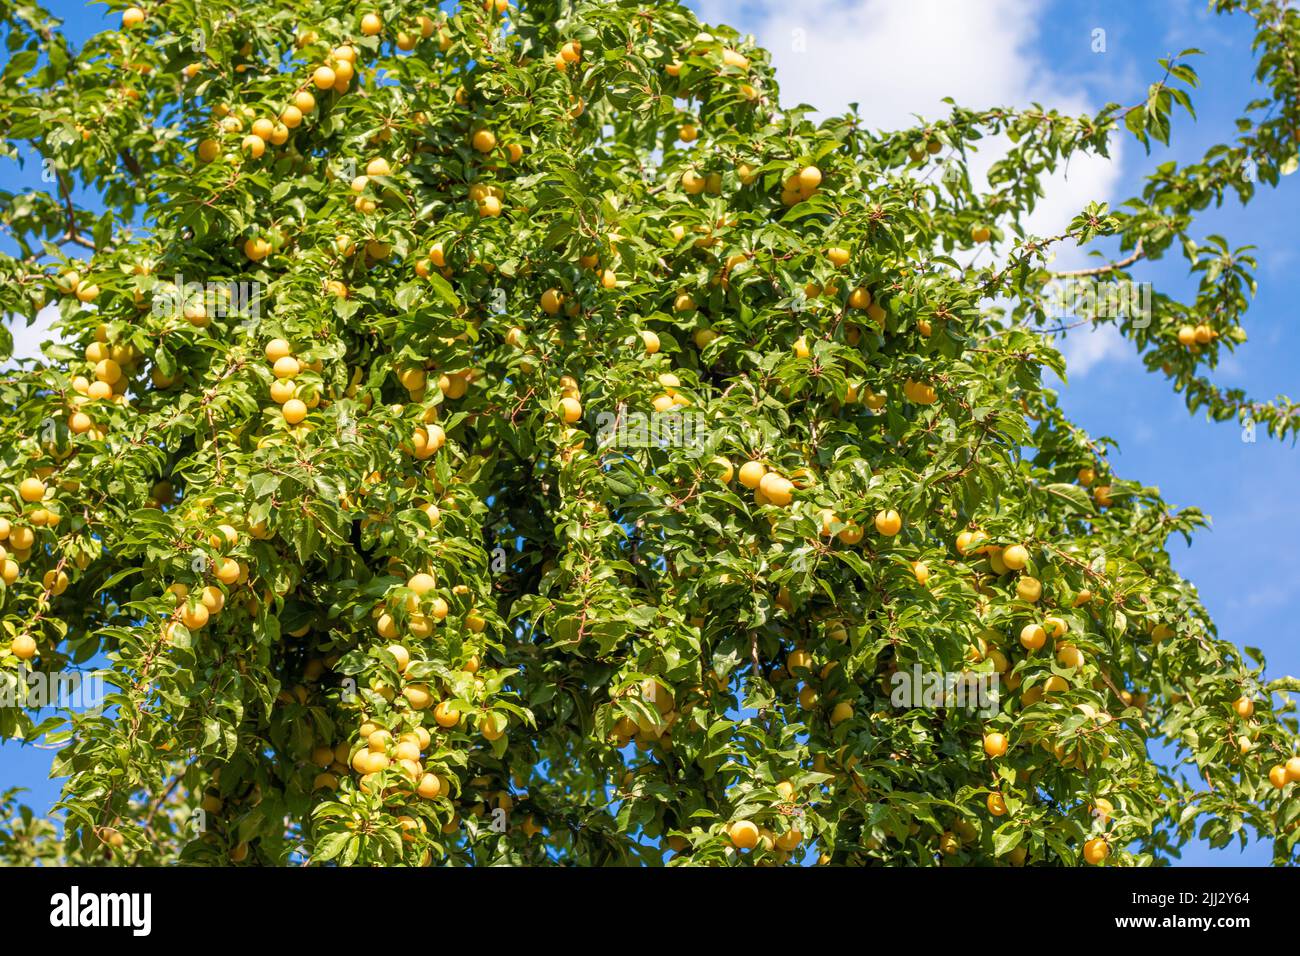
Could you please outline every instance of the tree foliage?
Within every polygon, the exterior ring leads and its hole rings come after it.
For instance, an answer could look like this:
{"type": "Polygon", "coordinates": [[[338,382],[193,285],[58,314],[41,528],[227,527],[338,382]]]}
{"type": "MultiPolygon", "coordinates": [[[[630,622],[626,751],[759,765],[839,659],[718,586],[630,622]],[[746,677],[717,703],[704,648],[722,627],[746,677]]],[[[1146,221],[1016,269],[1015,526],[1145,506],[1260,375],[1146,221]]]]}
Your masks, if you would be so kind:
{"type": "MultiPolygon", "coordinates": [[[[1289,862],[1298,838],[1293,679],[1264,682],[1261,654],[1220,640],[1193,587],[1172,570],[1165,542],[1205,522],[1109,464],[1110,444],[1066,420],[1044,375],[1064,375],[1049,259],[1060,244],[1116,237],[1121,259],[1072,277],[1118,283],[1167,253],[1182,253],[1200,284],[1190,303],[1156,293],[1144,314],[1085,309],[1084,322],[1110,322],[1196,407],[1295,436],[1295,406],[1219,389],[1205,376],[1243,334],[1253,260],[1222,237],[1195,235],[1197,211],[1277,182],[1296,167],[1296,14],[1281,3],[1219,0],[1219,11],[1256,19],[1263,100],[1248,105],[1235,140],[1188,167],[1165,162],[1121,209],[1091,205],[1052,237],[1024,232],[1048,173],[1122,135],[1167,142],[1174,110],[1192,111],[1193,50],[1168,61],[1142,101],[1075,118],[1047,109],[961,109],[910,130],[871,132],[854,112],[818,121],[780,99],[767,52],[674,4],[595,0],[468,4],[448,13],[410,3],[154,3],[74,50],[40,7],[0,0],[6,31],[0,122],[6,155],[42,162],[49,190],[0,194],[0,218],[17,252],[0,258],[0,309],[23,317],[57,304],[57,337],[0,382],[2,576],[0,681],[92,668],[109,683],[104,708],[0,709],[0,735],[57,742],[65,858],[84,862],[742,864],[1162,863],[1196,833],[1218,845],[1260,834],[1289,862]],[[908,674],[965,674],[1002,687],[994,710],[895,699],[908,674]],[[969,152],[999,133],[1012,143],[979,189],[966,172],[969,152]],[[995,265],[970,264],[985,243],[997,245],[995,265]]],[[[32,858],[29,820],[0,839],[5,860],[32,858]]]]}

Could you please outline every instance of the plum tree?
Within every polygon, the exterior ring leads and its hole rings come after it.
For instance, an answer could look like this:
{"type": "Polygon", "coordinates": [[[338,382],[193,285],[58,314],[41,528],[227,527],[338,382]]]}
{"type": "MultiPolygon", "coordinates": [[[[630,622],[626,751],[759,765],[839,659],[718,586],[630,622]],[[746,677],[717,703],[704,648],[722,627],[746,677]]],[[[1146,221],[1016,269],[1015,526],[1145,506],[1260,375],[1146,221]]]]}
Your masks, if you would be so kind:
{"type": "Polygon", "coordinates": [[[0,709],[0,737],[62,731],[64,860],[214,864],[536,863],[1137,864],[1162,859],[1197,832],[1218,844],[1251,832],[1274,838],[1278,863],[1296,860],[1295,681],[1263,682],[1263,665],[1220,638],[1191,586],[1171,569],[1165,539],[1205,523],[1114,468],[1108,445],[1065,419],[1043,377],[1064,371],[1047,296],[1055,247],[1113,237],[1124,257],[1090,272],[1114,282],[1173,249],[1202,277],[1195,303],[1155,296],[1147,321],[1103,314],[1195,407],[1293,437],[1296,408],[1214,387],[1205,372],[1243,340],[1250,257],[1194,233],[1195,211],[1233,191],[1245,200],[1295,166],[1300,109],[1287,67],[1300,51],[1300,26],[1263,1],[1219,0],[1218,9],[1256,21],[1271,102],[1198,166],[1165,165],[1122,211],[1091,204],[1052,237],[1027,235],[1024,220],[1050,171],[1125,134],[1162,141],[1197,78],[1184,55],[1169,61],[1139,104],[1075,118],[1051,110],[961,109],[915,128],[873,134],[852,114],[816,121],[781,99],[766,51],[670,2],[472,2],[449,13],[404,0],[367,10],[324,0],[298,9],[150,4],[76,49],[35,4],[2,4],[9,54],[0,96],[0,129],[8,155],[36,153],[53,175],[51,192],[0,195],[0,219],[17,251],[0,258],[0,311],[29,319],[49,304],[59,311],[53,340],[0,381],[0,680],[98,663],[114,672],[113,708],[65,710],[37,725],[23,708],[0,709]],[[956,707],[938,718],[892,702],[892,681],[914,670],[1002,681],[996,719],[956,707]],[[1013,143],[981,192],[965,173],[969,151],[999,133],[1013,143]],[[994,263],[962,268],[954,257],[979,245],[994,263]],[[669,431],[630,437],[649,418],[669,431]]]}

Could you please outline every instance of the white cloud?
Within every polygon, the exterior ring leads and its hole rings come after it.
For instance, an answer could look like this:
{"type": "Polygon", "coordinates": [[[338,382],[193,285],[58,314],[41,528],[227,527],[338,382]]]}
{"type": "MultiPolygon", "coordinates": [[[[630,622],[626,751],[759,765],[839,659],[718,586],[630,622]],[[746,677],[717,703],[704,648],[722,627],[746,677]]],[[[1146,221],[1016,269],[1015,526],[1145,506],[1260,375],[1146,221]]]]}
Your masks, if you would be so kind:
{"type": "MultiPolygon", "coordinates": [[[[1040,21],[1048,11],[1036,0],[981,0],[977,3],[948,0],[802,0],[798,5],[779,0],[755,0],[738,11],[733,0],[697,0],[696,5],[704,21],[723,21],[753,33],[759,44],[771,51],[784,106],[807,102],[823,116],[842,112],[854,101],[868,127],[887,130],[916,126],[918,115],[928,120],[946,117],[950,111],[945,96],[970,109],[999,106],[1025,107],[1037,102],[1070,115],[1094,114],[1105,100],[1093,101],[1081,91],[1079,78],[1058,75],[1036,50],[1040,21]]],[[[1120,175],[1120,142],[1112,142],[1112,159],[1080,155],[1042,182],[1046,195],[1023,224],[1032,235],[1058,235],[1088,202],[1112,200],[1120,175]]],[[[1102,362],[1129,354],[1115,328],[1107,327],[1074,334],[1063,344],[1072,375],[1083,375],[1102,362]]],[[[970,174],[978,189],[986,184],[986,172],[1010,145],[1004,137],[990,137],[971,155],[970,174]]],[[[1093,263],[1072,246],[1058,247],[1055,267],[1066,269],[1093,263]]]]}
{"type": "MultiPolygon", "coordinates": [[[[758,0],[742,22],[772,54],[785,105],[806,102],[824,113],[834,113],[856,100],[870,126],[891,129],[911,125],[913,113],[933,116],[946,111],[941,98],[952,95],[965,105],[994,105],[1023,101],[1053,89],[1028,49],[1037,37],[1036,21],[1041,12],[1031,0],[985,0],[962,3],[942,0],[805,0],[798,4],[758,0]]],[[[702,0],[700,5],[706,19],[735,20],[726,1],[702,0]]]]}
{"type": "Polygon", "coordinates": [[[12,360],[41,357],[40,347],[43,342],[53,338],[51,326],[58,319],[59,313],[57,306],[48,305],[38,312],[34,323],[29,327],[22,318],[15,316],[7,316],[6,320],[14,340],[14,346],[12,360]]]}
{"type": "Polygon", "coordinates": [[[1131,347],[1114,324],[1100,324],[1071,330],[1057,346],[1065,357],[1068,373],[1073,380],[1087,375],[1090,370],[1106,361],[1123,361],[1133,356],[1131,347]]]}
{"type": "MultiPolygon", "coordinates": [[[[865,121],[871,128],[891,130],[916,125],[916,115],[929,119],[945,118],[951,108],[941,100],[949,96],[965,107],[1026,106],[1038,102],[1069,114],[1090,114],[1100,107],[1080,92],[1077,78],[1060,76],[1034,49],[1045,7],[1035,0],[981,0],[977,3],[939,0],[803,0],[798,5],[776,0],[757,0],[737,16],[734,3],[723,0],[697,0],[704,20],[727,21],[749,31],[772,53],[783,104],[809,103],[823,115],[834,115],[856,102],[865,121]]],[[[1042,235],[1059,232],[1088,201],[1109,199],[1120,175],[1118,142],[1114,160],[1076,155],[1068,167],[1044,181],[1047,194],[1026,222],[1032,232],[1042,235]]],[[[990,138],[972,159],[971,172],[978,184],[1007,144],[1006,139],[990,138]]],[[[1075,263],[1077,256],[1067,251],[1060,256],[1063,265],[1075,263]]]]}

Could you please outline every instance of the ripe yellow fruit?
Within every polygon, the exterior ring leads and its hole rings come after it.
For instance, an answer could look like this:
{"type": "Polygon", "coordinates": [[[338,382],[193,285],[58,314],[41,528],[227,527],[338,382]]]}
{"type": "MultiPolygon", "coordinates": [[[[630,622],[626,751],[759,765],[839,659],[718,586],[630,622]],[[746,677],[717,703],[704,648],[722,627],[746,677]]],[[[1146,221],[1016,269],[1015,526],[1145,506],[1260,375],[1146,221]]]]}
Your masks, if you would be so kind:
{"type": "Polygon", "coordinates": [[[360,21],[360,30],[363,35],[368,36],[373,36],[378,35],[381,31],[384,23],[378,14],[371,12],[363,15],[360,21]]]}
{"type": "Polygon", "coordinates": [[[796,357],[800,359],[807,359],[810,355],[810,351],[805,336],[800,336],[793,345],[792,349],[796,357]]]}
{"type": "Polygon", "coordinates": [[[41,500],[44,496],[46,492],[46,486],[39,478],[33,477],[28,477],[21,482],[18,490],[23,501],[30,503],[41,500]]]}
{"type": "Polygon", "coordinates": [[[472,145],[475,150],[481,153],[487,153],[492,151],[498,142],[495,133],[488,129],[481,129],[473,134],[472,141],[472,145]]]}
{"type": "Polygon", "coordinates": [[[322,91],[332,89],[336,82],[336,75],[334,70],[327,66],[320,66],[312,73],[312,81],[316,88],[322,91]]]}
{"type": "Polygon", "coordinates": [[[63,571],[55,571],[55,568],[49,568],[42,577],[40,583],[45,590],[52,594],[61,594],[68,590],[68,575],[63,571]]]}
{"type": "Polygon", "coordinates": [[[128,8],[123,12],[121,22],[123,28],[133,28],[140,25],[145,20],[145,13],[141,8],[133,6],[128,8]]]}
{"type": "Polygon", "coordinates": [[[1016,589],[1017,597],[1029,603],[1035,603],[1040,599],[1042,592],[1042,587],[1041,583],[1038,579],[1028,576],[1024,576],[1017,581],[1016,589]]]}
{"type": "Polygon", "coordinates": [[[394,618],[385,611],[376,620],[375,628],[378,634],[385,639],[391,639],[396,637],[398,632],[394,618]]]}
{"type": "Polygon", "coordinates": [[[835,246],[828,249],[826,253],[828,260],[837,268],[842,267],[847,264],[850,258],[850,252],[847,248],[835,246]]]}
{"type": "Polygon", "coordinates": [[[420,779],[416,789],[418,794],[422,797],[428,799],[433,799],[437,797],[441,794],[442,790],[438,776],[436,774],[426,773],[420,779]]]}
{"type": "Polygon", "coordinates": [[[1006,752],[1008,747],[1008,742],[1006,737],[1001,733],[995,732],[984,735],[983,742],[983,747],[985,752],[989,757],[996,758],[1003,756],[1006,752]]]}
{"type": "Polygon", "coordinates": [[[270,397],[278,404],[283,405],[295,396],[297,389],[296,383],[290,379],[277,379],[270,385],[270,397]]]}
{"type": "Polygon", "coordinates": [[[1278,789],[1284,789],[1290,780],[1290,779],[1285,765],[1280,764],[1271,768],[1268,775],[1268,779],[1273,786],[1278,789]]]}
{"type": "Polygon", "coordinates": [[[855,522],[850,521],[846,525],[837,535],[838,539],[843,543],[847,545],[854,545],[861,542],[864,532],[861,526],[855,522]]]}
{"type": "Polygon", "coordinates": [[[1300,757],[1292,757],[1287,760],[1285,767],[1288,777],[1292,781],[1300,781],[1300,757]]]}
{"type": "MultiPolygon", "coordinates": [[[[417,711],[424,710],[431,706],[433,701],[433,696],[427,685],[418,683],[406,686],[403,690],[403,695],[412,708],[417,711]]],[[[408,759],[417,759],[419,748],[412,745],[415,749],[415,754],[408,759]]],[[[399,759],[403,755],[399,753],[399,759]]]]}
{"type": "Polygon", "coordinates": [[[96,363],[94,371],[97,381],[104,382],[111,386],[116,384],[122,377],[121,367],[116,361],[110,358],[105,358],[96,363]]]}
{"type": "Polygon", "coordinates": [[[386,648],[387,652],[395,659],[399,673],[405,672],[410,662],[410,655],[408,650],[403,646],[399,644],[393,644],[386,648]]]}
{"type": "Polygon", "coordinates": [[[1015,544],[1003,549],[1001,556],[1002,563],[1010,570],[1015,571],[1021,570],[1027,566],[1029,559],[1029,552],[1023,545],[1015,544]]]}
{"type": "Polygon", "coordinates": [[[758,487],[772,504],[784,507],[792,502],[794,485],[788,479],[774,472],[768,472],[763,475],[758,487]]]}
{"type": "Polygon", "coordinates": [[[1081,467],[1077,473],[1077,479],[1080,484],[1085,487],[1091,486],[1095,479],[1096,475],[1094,469],[1087,467],[1081,467]]]}
{"type": "Polygon", "coordinates": [[[559,289],[552,288],[545,291],[542,295],[540,300],[540,304],[544,312],[550,315],[557,315],[564,303],[565,296],[559,289]]]}
{"type": "Polygon", "coordinates": [[[934,388],[927,384],[908,380],[904,385],[903,391],[905,396],[914,403],[922,405],[931,405],[937,401],[937,394],[934,388]]]}
{"type": "Polygon", "coordinates": [[[199,144],[197,148],[197,156],[200,161],[206,163],[213,161],[219,155],[220,149],[220,145],[216,140],[210,139],[204,139],[199,144]]]}
{"type": "Polygon", "coordinates": [[[822,173],[818,167],[810,165],[801,169],[797,175],[797,182],[801,191],[807,194],[812,193],[821,184],[823,177],[822,173]]]}
{"type": "Polygon", "coordinates": [[[1084,858],[1089,864],[1098,865],[1105,861],[1110,853],[1109,846],[1105,839],[1100,838],[1096,838],[1085,842],[1083,853],[1084,858]]]}
{"type": "Polygon", "coordinates": [[[1196,342],[1196,332],[1194,327],[1186,325],[1179,327],[1177,334],[1177,338],[1180,344],[1187,347],[1195,346],[1196,342]]]}
{"type": "Polygon", "coordinates": [[[191,631],[201,629],[208,621],[210,615],[206,606],[201,603],[187,605],[182,612],[181,619],[187,629],[191,631]]]}
{"type": "Polygon", "coordinates": [[[508,723],[508,719],[504,713],[496,712],[489,712],[480,720],[479,730],[483,737],[490,741],[494,741],[504,736],[508,723]]]}
{"type": "Polygon", "coordinates": [[[742,820],[731,824],[727,832],[733,847],[739,850],[750,850],[757,846],[759,839],[759,830],[755,824],[747,820],[742,820]]]}
{"type": "Polygon", "coordinates": [[[988,241],[991,235],[990,229],[986,226],[978,225],[972,227],[970,235],[973,242],[978,243],[983,243],[988,241]]]}
{"type": "Polygon", "coordinates": [[[1248,719],[1253,716],[1255,709],[1255,704],[1250,698],[1243,696],[1237,699],[1233,705],[1234,710],[1238,715],[1244,719],[1248,719]]]}
{"type": "Polygon", "coordinates": [[[215,562],[214,575],[221,583],[232,585],[242,576],[243,571],[238,561],[232,558],[222,557],[215,562]]]}
{"type": "Polygon", "coordinates": [[[1063,678],[1058,675],[1052,675],[1046,680],[1042,686],[1043,692],[1049,695],[1063,692],[1069,688],[1068,682],[1063,678]]]}
{"type": "Polygon", "coordinates": [[[269,341],[265,347],[264,352],[267,361],[274,364],[281,359],[292,355],[292,348],[289,342],[281,338],[276,338],[269,341]]]}
{"type": "Polygon", "coordinates": [[[260,261],[270,254],[271,248],[270,243],[266,240],[260,237],[253,237],[246,240],[243,246],[243,250],[248,259],[255,261],[260,261]]]}
{"type": "Polygon", "coordinates": [[[999,817],[1007,814],[1007,809],[1004,797],[998,793],[991,793],[987,796],[986,803],[986,807],[991,815],[999,817]]]}
{"type": "Polygon", "coordinates": [[[831,713],[830,722],[834,726],[852,718],[854,713],[852,705],[846,701],[841,701],[834,706],[831,713]]]}
{"type": "Polygon", "coordinates": [[[572,424],[578,421],[582,416],[583,411],[581,403],[577,399],[566,396],[559,401],[559,410],[562,420],[567,424],[572,424]]]}
{"type": "Polygon", "coordinates": [[[646,354],[656,354],[660,348],[660,340],[655,332],[647,330],[642,330],[639,334],[643,344],[646,354]]]}
{"type": "Polygon", "coordinates": [[[414,591],[421,597],[436,587],[436,579],[431,575],[424,572],[420,572],[411,576],[408,580],[407,587],[414,591]]]}
{"type": "Polygon", "coordinates": [[[1022,646],[1030,650],[1039,650],[1046,644],[1046,631],[1040,624],[1028,624],[1022,628],[1019,639],[1022,646]]]}
{"type": "Polygon", "coordinates": [[[756,461],[747,461],[741,465],[738,475],[740,483],[747,488],[752,490],[758,488],[762,479],[767,472],[765,466],[756,461]]]}
{"type": "Polygon", "coordinates": [[[811,670],[813,665],[812,655],[804,649],[797,649],[787,654],[786,664],[786,668],[792,675],[801,670],[811,670]]]}
{"type": "Polygon", "coordinates": [[[25,661],[33,659],[36,655],[37,651],[37,646],[36,642],[30,635],[20,634],[11,641],[10,650],[18,659],[25,661]]]}
{"type": "Polygon", "coordinates": [[[296,398],[292,398],[282,406],[282,415],[284,420],[291,425],[295,425],[301,422],[306,418],[308,411],[307,407],[304,402],[296,398]]]}
{"type": "Polygon", "coordinates": [[[215,614],[219,613],[224,609],[225,603],[225,595],[221,590],[214,586],[209,585],[205,587],[201,593],[200,598],[203,604],[208,610],[210,614],[215,614]]]}
{"type": "Polygon", "coordinates": [[[445,444],[446,438],[445,432],[439,425],[431,424],[426,426],[415,428],[412,433],[411,451],[417,459],[423,460],[432,456],[445,444]]]}
{"type": "Polygon", "coordinates": [[[688,170],[681,176],[681,184],[684,191],[689,195],[698,195],[704,192],[708,184],[706,177],[693,170],[688,170]]]}
{"type": "Polygon", "coordinates": [[[1082,666],[1084,662],[1084,655],[1078,648],[1072,645],[1063,645],[1058,648],[1056,658],[1058,662],[1062,667],[1069,668],[1077,668],[1082,666]]]}
{"type": "Polygon", "coordinates": [[[902,519],[898,512],[893,510],[881,510],[875,517],[875,526],[879,534],[887,536],[896,535],[902,528],[902,519]]]}
{"type": "Polygon", "coordinates": [[[306,90],[300,90],[292,96],[292,105],[304,116],[314,111],[316,104],[315,96],[306,90]]]}
{"type": "Polygon", "coordinates": [[[434,708],[434,716],[435,720],[440,727],[447,728],[455,727],[460,721],[460,712],[454,708],[449,701],[442,701],[434,708]]]}
{"type": "Polygon", "coordinates": [[[274,376],[278,379],[292,379],[301,373],[301,365],[297,359],[291,355],[286,354],[275,360],[272,369],[274,376]]]}

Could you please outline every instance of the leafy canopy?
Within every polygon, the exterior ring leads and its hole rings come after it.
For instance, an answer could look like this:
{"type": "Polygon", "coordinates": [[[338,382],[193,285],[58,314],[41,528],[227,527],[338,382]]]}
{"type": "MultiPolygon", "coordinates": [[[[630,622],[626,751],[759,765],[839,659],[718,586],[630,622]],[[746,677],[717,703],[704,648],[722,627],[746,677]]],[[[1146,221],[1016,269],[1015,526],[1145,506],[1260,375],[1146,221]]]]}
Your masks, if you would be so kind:
{"type": "Polygon", "coordinates": [[[1197,236],[1194,213],[1234,195],[1243,202],[1296,167],[1296,14],[1280,2],[1217,1],[1219,11],[1256,20],[1263,100],[1248,105],[1235,138],[1192,165],[1161,164],[1139,196],[1115,210],[1092,204],[1055,236],[1023,230],[1048,173],[1124,133],[1166,142],[1174,110],[1192,110],[1193,50],[1168,61],[1142,101],[1075,118],[1043,108],[965,110],[901,132],[870,132],[853,112],[818,122],[780,100],[766,51],[674,4],[603,0],[469,3],[449,14],[413,3],[151,4],[74,50],[40,7],[0,0],[8,51],[0,91],[4,154],[41,162],[50,190],[0,194],[0,216],[15,254],[0,257],[0,310],[27,318],[55,304],[57,337],[0,381],[2,688],[78,668],[105,678],[104,708],[0,708],[0,735],[57,742],[65,844],[6,794],[0,856],[136,863],[803,863],[1163,862],[1198,831],[1216,845],[1258,833],[1291,862],[1300,833],[1291,678],[1264,685],[1261,655],[1219,639],[1192,586],[1173,572],[1164,543],[1205,523],[1110,467],[1107,442],[1065,419],[1043,374],[1065,374],[1053,289],[1067,277],[1111,292],[1164,254],[1182,254],[1200,283],[1195,298],[1114,312],[1085,302],[1081,322],[1109,322],[1197,408],[1294,437],[1296,407],[1219,389],[1206,376],[1240,342],[1254,261],[1222,238],[1197,236]],[[1065,277],[1049,271],[1057,247],[1114,237],[1122,258],[1065,277]],[[965,161],[981,140],[1001,133],[1012,145],[977,189],[965,161]],[[943,697],[944,674],[1001,694],[982,710],[943,697]],[[939,696],[898,696],[914,676],[939,696]],[[994,265],[970,263],[991,242],[994,265]]]}

